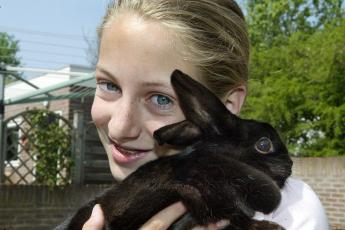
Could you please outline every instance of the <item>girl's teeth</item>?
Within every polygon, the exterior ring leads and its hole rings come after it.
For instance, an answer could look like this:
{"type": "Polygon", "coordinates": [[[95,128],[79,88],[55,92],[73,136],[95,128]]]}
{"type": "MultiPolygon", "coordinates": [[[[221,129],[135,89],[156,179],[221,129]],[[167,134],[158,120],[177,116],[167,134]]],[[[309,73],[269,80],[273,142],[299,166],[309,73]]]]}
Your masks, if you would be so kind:
{"type": "Polygon", "coordinates": [[[121,148],[117,148],[123,153],[129,155],[134,155],[138,154],[138,151],[133,151],[125,150],[121,148]]]}

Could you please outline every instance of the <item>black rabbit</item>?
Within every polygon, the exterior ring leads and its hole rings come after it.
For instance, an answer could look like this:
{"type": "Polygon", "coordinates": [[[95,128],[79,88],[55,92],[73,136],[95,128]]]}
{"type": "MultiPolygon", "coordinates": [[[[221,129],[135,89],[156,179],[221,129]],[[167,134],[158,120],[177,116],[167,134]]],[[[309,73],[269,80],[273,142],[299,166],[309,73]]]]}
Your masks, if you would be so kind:
{"type": "Polygon", "coordinates": [[[251,120],[242,119],[230,113],[219,99],[205,87],[180,71],[176,70],[172,73],[171,81],[187,120],[166,126],[154,132],[154,137],[160,144],[187,146],[181,153],[171,156],[162,157],[143,165],[119,184],[112,187],[80,209],[74,216],[56,229],[80,229],[89,217],[94,204],[99,203],[104,213],[106,221],[106,229],[125,229],[132,230],[137,229],[156,213],[176,201],[182,201],[188,209],[188,213],[173,225],[171,229],[189,229],[193,226],[216,222],[223,219],[230,220],[230,225],[225,229],[284,229],[276,224],[266,221],[252,220],[255,211],[270,213],[278,206],[281,198],[280,190],[291,173],[292,163],[287,150],[276,131],[269,124],[251,120]]]}

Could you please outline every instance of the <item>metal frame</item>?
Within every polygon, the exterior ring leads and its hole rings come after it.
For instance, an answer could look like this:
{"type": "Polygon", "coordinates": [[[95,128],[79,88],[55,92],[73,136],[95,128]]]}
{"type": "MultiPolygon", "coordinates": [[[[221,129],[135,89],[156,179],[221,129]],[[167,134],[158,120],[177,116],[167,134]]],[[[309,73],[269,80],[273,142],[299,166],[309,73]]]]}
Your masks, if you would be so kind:
{"type": "Polygon", "coordinates": [[[69,98],[85,96],[89,96],[92,92],[88,92],[76,95],[72,94],[70,94],[74,96],[67,96],[65,95],[64,97],[60,96],[55,96],[47,95],[48,92],[50,92],[70,86],[71,86],[85,82],[89,81],[93,79],[94,79],[94,73],[92,73],[85,76],[76,78],[68,81],[57,84],[57,85],[44,88],[36,90],[36,91],[24,94],[13,99],[7,99],[4,101],[4,105],[8,105],[24,103],[43,101],[50,100],[64,99],[69,98]],[[46,96],[38,97],[40,95],[44,95],[46,96]]]}

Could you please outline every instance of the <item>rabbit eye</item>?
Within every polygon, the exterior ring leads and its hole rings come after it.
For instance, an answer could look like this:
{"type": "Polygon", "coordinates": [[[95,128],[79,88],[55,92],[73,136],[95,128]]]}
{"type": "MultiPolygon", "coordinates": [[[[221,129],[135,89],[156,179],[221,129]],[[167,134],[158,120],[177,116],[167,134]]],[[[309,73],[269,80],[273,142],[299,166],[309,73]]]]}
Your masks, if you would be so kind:
{"type": "Polygon", "coordinates": [[[270,139],[266,137],[263,137],[261,138],[257,141],[255,145],[255,149],[259,152],[263,154],[267,154],[272,152],[273,150],[273,145],[270,139]]]}

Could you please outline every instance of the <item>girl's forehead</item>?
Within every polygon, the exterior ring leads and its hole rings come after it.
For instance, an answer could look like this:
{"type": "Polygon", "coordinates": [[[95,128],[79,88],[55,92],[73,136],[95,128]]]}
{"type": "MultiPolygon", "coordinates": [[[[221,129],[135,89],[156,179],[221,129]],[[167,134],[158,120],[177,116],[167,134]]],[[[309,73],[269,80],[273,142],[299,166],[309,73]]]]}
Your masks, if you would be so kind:
{"type": "Polygon", "coordinates": [[[180,52],[181,42],[173,35],[169,29],[158,22],[143,19],[136,15],[130,14],[126,14],[118,16],[104,28],[103,35],[101,40],[98,66],[103,70],[105,70],[119,80],[129,80],[138,83],[143,83],[147,86],[161,85],[170,86],[170,75],[175,69],[179,69],[198,80],[199,72],[197,67],[187,60],[184,60],[180,52]]]}
{"type": "Polygon", "coordinates": [[[165,46],[170,47],[174,49],[178,48],[178,50],[182,48],[177,35],[176,32],[166,26],[162,23],[156,20],[152,20],[146,19],[136,14],[132,13],[123,13],[118,15],[108,22],[103,29],[103,34],[104,32],[107,39],[112,38],[119,42],[123,42],[126,40],[132,40],[137,42],[144,41],[148,42],[151,41],[151,45],[157,48],[160,46],[165,46]]]}

